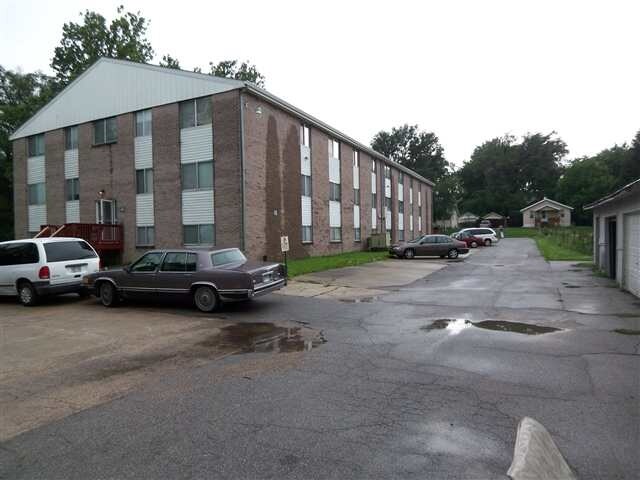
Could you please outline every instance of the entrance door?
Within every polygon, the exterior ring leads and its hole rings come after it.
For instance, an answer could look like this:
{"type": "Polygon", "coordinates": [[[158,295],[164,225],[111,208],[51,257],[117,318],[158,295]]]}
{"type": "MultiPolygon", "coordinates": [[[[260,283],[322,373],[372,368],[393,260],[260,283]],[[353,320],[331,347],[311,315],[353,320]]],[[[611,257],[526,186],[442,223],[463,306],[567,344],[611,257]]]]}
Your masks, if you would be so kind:
{"type": "Polygon", "coordinates": [[[609,270],[608,268],[609,277],[616,280],[617,268],[617,224],[615,216],[614,218],[608,219],[608,240],[607,244],[608,250],[608,258],[609,270]]]}
{"type": "Polygon", "coordinates": [[[96,201],[96,223],[101,224],[116,224],[115,207],[115,202],[116,201],[112,200],[101,199],[96,201]]]}

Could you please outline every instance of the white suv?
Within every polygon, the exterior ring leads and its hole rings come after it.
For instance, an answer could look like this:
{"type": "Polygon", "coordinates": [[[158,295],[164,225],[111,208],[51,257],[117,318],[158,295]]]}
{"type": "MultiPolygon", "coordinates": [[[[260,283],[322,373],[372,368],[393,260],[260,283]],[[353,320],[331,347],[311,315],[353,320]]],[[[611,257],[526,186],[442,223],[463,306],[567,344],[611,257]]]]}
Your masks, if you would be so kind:
{"type": "Polygon", "coordinates": [[[29,306],[36,304],[39,296],[77,292],[82,296],[88,294],[81,282],[84,275],[100,271],[100,260],[94,249],[85,241],[78,238],[49,237],[0,242],[0,295],[18,296],[19,301],[24,305],[29,306]]]}
{"type": "Polygon", "coordinates": [[[485,246],[490,246],[494,243],[499,243],[499,237],[493,229],[484,227],[479,227],[477,228],[465,228],[459,231],[462,232],[468,232],[472,235],[478,238],[482,239],[485,246]]]}

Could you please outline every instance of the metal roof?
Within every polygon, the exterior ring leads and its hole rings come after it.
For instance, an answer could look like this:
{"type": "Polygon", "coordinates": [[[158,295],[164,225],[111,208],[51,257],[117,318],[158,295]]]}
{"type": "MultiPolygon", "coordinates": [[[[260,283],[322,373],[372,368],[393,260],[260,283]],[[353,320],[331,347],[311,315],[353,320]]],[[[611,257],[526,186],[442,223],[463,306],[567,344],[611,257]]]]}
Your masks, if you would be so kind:
{"type": "Polygon", "coordinates": [[[584,210],[589,210],[610,202],[627,195],[631,193],[636,189],[640,190],[640,178],[639,178],[600,199],[588,204],[583,207],[584,210]]]}
{"type": "Polygon", "coordinates": [[[433,182],[392,160],[265,90],[250,82],[242,81],[153,65],[103,57],[98,60],[21,126],[10,136],[12,140],[53,130],[166,104],[237,89],[242,89],[288,112],[324,132],[421,181],[433,186],[433,182]]]}
{"type": "Polygon", "coordinates": [[[573,207],[566,205],[556,201],[550,199],[546,197],[544,197],[544,198],[527,206],[520,210],[520,212],[523,212],[532,208],[541,203],[546,201],[559,206],[573,210],[573,207]]]}

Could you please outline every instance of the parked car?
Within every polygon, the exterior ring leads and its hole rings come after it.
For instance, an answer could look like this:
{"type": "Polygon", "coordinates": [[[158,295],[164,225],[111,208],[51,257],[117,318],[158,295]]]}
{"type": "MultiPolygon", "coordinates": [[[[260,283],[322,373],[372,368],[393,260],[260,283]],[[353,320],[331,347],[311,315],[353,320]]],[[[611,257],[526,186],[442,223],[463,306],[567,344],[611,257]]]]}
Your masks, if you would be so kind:
{"type": "Polygon", "coordinates": [[[467,232],[472,235],[482,240],[483,244],[486,246],[490,246],[495,243],[499,243],[499,237],[495,231],[491,228],[463,228],[459,233],[467,232]]]}
{"type": "Polygon", "coordinates": [[[94,249],[85,241],[79,238],[47,237],[4,242],[0,243],[0,295],[16,296],[25,307],[35,305],[40,297],[54,294],[75,293],[88,296],[88,291],[82,284],[82,276],[100,271],[100,259],[94,249]]]}
{"type": "Polygon", "coordinates": [[[468,253],[469,249],[465,243],[445,235],[424,235],[406,243],[397,244],[390,247],[390,254],[400,258],[412,259],[416,256],[439,256],[442,258],[447,257],[453,259],[457,258],[459,254],[463,254],[468,253]]]}
{"type": "Polygon", "coordinates": [[[249,261],[238,248],[229,248],[214,251],[173,249],[149,251],[130,265],[120,269],[108,270],[88,275],[83,278],[84,285],[94,293],[106,307],[115,307],[121,299],[162,297],[191,298],[198,309],[204,312],[210,312],[216,309],[222,301],[251,299],[279,289],[286,285],[286,271],[283,264],[249,261]]]}
{"type": "Polygon", "coordinates": [[[487,227],[491,227],[491,221],[489,220],[481,220],[479,224],[479,227],[485,228],[487,227]]]}
{"type": "Polygon", "coordinates": [[[484,245],[484,241],[480,238],[475,236],[468,232],[457,232],[451,235],[452,237],[465,243],[468,247],[472,248],[476,248],[479,246],[484,245]]]}

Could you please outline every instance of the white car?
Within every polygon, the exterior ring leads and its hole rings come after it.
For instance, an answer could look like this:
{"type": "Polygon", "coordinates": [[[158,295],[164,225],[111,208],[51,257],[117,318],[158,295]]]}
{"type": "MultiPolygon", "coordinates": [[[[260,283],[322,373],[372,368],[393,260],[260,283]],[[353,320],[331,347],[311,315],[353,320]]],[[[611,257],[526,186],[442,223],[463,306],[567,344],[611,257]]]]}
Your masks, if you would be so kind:
{"type": "Polygon", "coordinates": [[[78,238],[48,237],[0,242],[0,295],[18,296],[19,301],[26,306],[31,306],[36,304],[40,296],[68,293],[77,293],[82,296],[89,294],[82,284],[82,276],[100,271],[100,259],[94,249],[85,241],[78,238]]]}
{"type": "Polygon", "coordinates": [[[485,246],[491,246],[491,245],[499,242],[499,237],[495,231],[491,228],[483,227],[478,227],[476,228],[465,228],[459,231],[461,232],[468,232],[472,235],[482,240],[485,246]]]}

